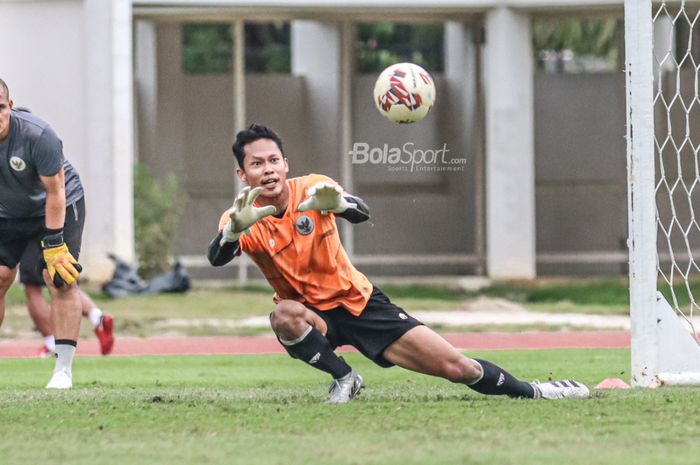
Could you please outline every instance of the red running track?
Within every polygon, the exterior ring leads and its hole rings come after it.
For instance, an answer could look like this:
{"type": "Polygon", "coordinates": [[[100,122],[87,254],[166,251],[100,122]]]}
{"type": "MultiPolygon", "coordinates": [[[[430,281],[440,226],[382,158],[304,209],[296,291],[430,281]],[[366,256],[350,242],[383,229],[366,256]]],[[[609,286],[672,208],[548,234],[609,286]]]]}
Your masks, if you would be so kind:
{"type": "MultiPolygon", "coordinates": [[[[574,348],[628,348],[630,344],[629,332],[528,332],[514,333],[492,332],[442,334],[446,339],[457,348],[468,350],[543,349],[574,348]]],[[[112,356],[152,355],[243,354],[285,353],[277,340],[269,335],[258,337],[227,337],[137,338],[131,337],[117,338],[112,356]]],[[[33,340],[0,340],[0,358],[15,357],[36,357],[42,341],[38,338],[33,340]]],[[[87,356],[100,355],[98,344],[95,339],[79,340],[78,355],[87,356]]],[[[340,351],[356,351],[350,347],[342,347],[340,351]]]]}

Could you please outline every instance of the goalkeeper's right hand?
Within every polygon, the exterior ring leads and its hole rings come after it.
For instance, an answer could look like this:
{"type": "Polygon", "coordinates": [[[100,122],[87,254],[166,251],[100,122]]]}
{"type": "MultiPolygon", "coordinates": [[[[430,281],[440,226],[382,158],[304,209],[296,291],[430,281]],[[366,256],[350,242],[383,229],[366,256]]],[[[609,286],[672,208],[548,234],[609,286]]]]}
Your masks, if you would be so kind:
{"type": "Polygon", "coordinates": [[[43,256],[49,276],[54,286],[58,288],[66,284],[70,285],[79,279],[82,267],[72,255],[64,242],[62,230],[54,231],[47,235],[41,240],[41,244],[43,256]]]}
{"type": "Polygon", "coordinates": [[[262,191],[262,187],[251,188],[247,185],[239,193],[234,201],[233,206],[229,213],[230,220],[224,227],[222,231],[222,236],[221,245],[227,242],[233,242],[237,241],[241,234],[248,231],[251,226],[259,220],[276,212],[276,208],[272,205],[261,207],[256,207],[252,205],[262,191]]]}

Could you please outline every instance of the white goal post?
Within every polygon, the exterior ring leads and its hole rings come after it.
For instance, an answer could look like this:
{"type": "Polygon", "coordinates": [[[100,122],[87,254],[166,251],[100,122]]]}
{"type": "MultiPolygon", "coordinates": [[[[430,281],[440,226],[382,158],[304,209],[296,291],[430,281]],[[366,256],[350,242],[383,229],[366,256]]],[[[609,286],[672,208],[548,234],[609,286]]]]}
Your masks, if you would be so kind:
{"type": "Polygon", "coordinates": [[[700,78],[700,15],[698,2],[673,1],[625,0],[625,62],[627,109],[627,139],[630,307],[631,323],[631,384],[638,387],[655,387],[667,385],[700,385],[700,349],[693,321],[699,308],[693,293],[694,288],[700,289],[700,209],[700,170],[700,78]]]}

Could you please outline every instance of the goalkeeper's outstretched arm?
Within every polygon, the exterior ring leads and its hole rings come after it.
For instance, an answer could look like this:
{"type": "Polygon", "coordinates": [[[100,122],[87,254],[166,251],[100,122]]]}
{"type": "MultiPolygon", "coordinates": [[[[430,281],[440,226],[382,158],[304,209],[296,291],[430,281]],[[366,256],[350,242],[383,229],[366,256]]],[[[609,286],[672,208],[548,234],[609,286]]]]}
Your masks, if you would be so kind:
{"type": "Polygon", "coordinates": [[[242,252],[238,238],[243,234],[249,232],[250,227],[254,225],[259,220],[276,212],[276,206],[270,205],[256,208],[253,204],[261,192],[263,187],[251,188],[247,185],[238,194],[231,209],[224,214],[222,221],[228,216],[228,221],[223,227],[215,239],[210,243],[208,251],[208,259],[213,266],[222,266],[229,262],[242,252]]]}
{"type": "Polygon", "coordinates": [[[307,191],[307,198],[297,206],[297,211],[302,212],[313,210],[321,211],[321,214],[326,215],[331,212],[353,223],[359,223],[369,219],[369,210],[365,202],[360,198],[344,192],[341,186],[329,181],[321,181],[310,187],[307,191]]]}
{"type": "Polygon", "coordinates": [[[223,241],[223,230],[210,242],[208,249],[208,258],[211,265],[216,267],[225,265],[234,259],[236,256],[241,254],[241,250],[239,241],[229,242],[223,241]]]}
{"type": "Polygon", "coordinates": [[[336,215],[339,216],[354,224],[360,223],[366,221],[370,218],[369,209],[365,202],[359,197],[344,193],[343,198],[349,203],[348,208],[343,212],[336,215]]]}

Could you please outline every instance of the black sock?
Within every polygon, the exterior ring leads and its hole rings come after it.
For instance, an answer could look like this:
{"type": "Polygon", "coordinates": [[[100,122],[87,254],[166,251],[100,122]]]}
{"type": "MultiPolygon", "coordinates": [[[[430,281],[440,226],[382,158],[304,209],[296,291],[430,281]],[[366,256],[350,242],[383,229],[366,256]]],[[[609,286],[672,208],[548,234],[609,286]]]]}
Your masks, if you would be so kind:
{"type": "Polygon", "coordinates": [[[64,344],[65,345],[70,345],[74,347],[77,347],[77,341],[68,339],[56,339],[55,342],[56,345],[64,344]]]}
{"type": "Polygon", "coordinates": [[[510,397],[521,398],[534,398],[534,389],[530,383],[524,382],[519,380],[504,370],[490,362],[479,359],[474,359],[482,366],[483,372],[483,376],[477,383],[467,386],[480,393],[488,395],[506,395],[510,397]]]}
{"type": "Polygon", "coordinates": [[[314,367],[332,375],[334,379],[338,379],[350,373],[351,367],[341,358],[337,356],[331,347],[327,338],[314,328],[310,326],[306,333],[300,340],[290,341],[284,341],[280,339],[285,349],[292,358],[299,359],[314,367]]]}

